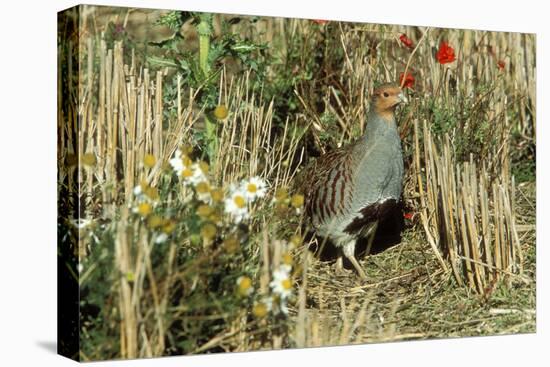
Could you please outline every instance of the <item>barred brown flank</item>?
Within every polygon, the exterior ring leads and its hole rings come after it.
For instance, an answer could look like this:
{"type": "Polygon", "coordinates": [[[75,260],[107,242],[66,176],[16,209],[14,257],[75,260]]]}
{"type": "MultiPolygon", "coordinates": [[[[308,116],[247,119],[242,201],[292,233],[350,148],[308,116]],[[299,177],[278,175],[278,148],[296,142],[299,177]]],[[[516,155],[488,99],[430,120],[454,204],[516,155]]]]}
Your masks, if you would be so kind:
{"type": "Polygon", "coordinates": [[[345,170],[340,171],[340,172],[344,172],[343,182],[340,183],[340,196],[341,200],[340,200],[338,208],[338,212],[339,214],[343,213],[343,211],[345,207],[345,195],[344,197],[345,191],[345,183],[346,181],[345,170]]]}
{"type": "MultiPolygon", "coordinates": [[[[341,175],[341,170],[337,170],[331,185],[331,199],[330,203],[329,208],[331,212],[329,214],[333,215],[337,214],[336,199],[337,186],[341,175]]],[[[342,202],[342,200],[340,200],[339,205],[337,206],[341,206],[342,202]]]]}

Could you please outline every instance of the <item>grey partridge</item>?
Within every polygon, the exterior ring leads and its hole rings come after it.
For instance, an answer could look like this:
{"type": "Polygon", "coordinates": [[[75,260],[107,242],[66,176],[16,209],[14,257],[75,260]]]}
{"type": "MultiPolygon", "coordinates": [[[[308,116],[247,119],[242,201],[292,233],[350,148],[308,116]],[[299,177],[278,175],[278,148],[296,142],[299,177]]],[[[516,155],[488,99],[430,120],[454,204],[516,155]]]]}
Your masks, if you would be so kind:
{"type": "Polygon", "coordinates": [[[339,252],[336,264],[337,270],[343,270],[342,254],[350,261],[362,279],[366,279],[366,274],[355,257],[356,242],[360,238],[367,238],[367,254],[370,250],[379,221],[388,215],[398,203],[402,192],[403,162],[400,138],[398,132],[394,112],[397,105],[407,100],[398,85],[387,83],[375,89],[372,96],[364,135],[353,143],[325,154],[304,169],[300,186],[305,198],[305,213],[317,236],[328,239],[335,245],[339,252]]]}

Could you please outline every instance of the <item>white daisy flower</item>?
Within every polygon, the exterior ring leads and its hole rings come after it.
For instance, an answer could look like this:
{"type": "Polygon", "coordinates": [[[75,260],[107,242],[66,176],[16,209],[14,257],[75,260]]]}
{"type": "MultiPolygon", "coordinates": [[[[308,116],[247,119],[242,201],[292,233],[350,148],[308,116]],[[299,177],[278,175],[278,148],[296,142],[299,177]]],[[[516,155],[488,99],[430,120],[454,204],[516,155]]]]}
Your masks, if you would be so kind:
{"type": "Polygon", "coordinates": [[[184,168],[184,164],[181,156],[181,152],[178,148],[175,153],[173,158],[169,160],[169,163],[172,167],[178,176],[180,176],[184,168]]]}
{"type": "Polygon", "coordinates": [[[273,299],[270,297],[263,297],[260,301],[256,301],[252,310],[253,315],[257,317],[258,318],[262,318],[267,316],[270,311],[271,313],[273,303],[273,299]]]}
{"type": "Polygon", "coordinates": [[[240,223],[243,219],[247,219],[249,217],[248,208],[248,201],[245,194],[242,190],[232,187],[229,197],[225,199],[225,212],[231,215],[235,223],[240,223]]]}
{"type": "Polygon", "coordinates": [[[141,185],[137,185],[133,190],[134,197],[135,196],[139,198],[143,193],[143,191],[141,185]]]}
{"type": "Polygon", "coordinates": [[[187,177],[186,177],[185,173],[184,176],[186,183],[193,184],[191,185],[195,186],[201,182],[203,182],[207,181],[206,173],[202,170],[201,166],[197,163],[195,163],[188,167],[192,171],[192,175],[187,177]]]}
{"type": "Polygon", "coordinates": [[[249,296],[254,290],[253,286],[252,285],[252,280],[247,276],[240,276],[236,281],[239,293],[244,296],[249,296]]]}
{"type": "Polygon", "coordinates": [[[251,202],[258,198],[264,197],[267,191],[267,185],[265,181],[258,176],[254,176],[247,180],[241,181],[241,189],[245,192],[246,196],[251,202]]]}
{"type": "Polygon", "coordinates": [[[181,150],[178,149],[174,154],[174,158],[173,158],[168,161],[178,176],[181,175],[181,171],[183,171],[183,161],[181,158],[181,150]]]}
{"type": "Polygon", "coordinates": [[[157,235],[156,234],[154,241],[155,244],[159,244],[164,242],[168,239],[168,235],[165,233],[161,233],[157,235]]]}
{"type": "Polygon", "coordinates": [[[281,267],[273,272],[273,279],[270,283],[270,287],[271,287],[274,294],[279,295],[282,300],[287,298],[291,295],[292,291],[292,281],[289,274],[288,268],[284,267],[281,267]]]}
{"type": "Polygon", "coordinates": [[[188,156],[184,154],[178,149],[175,153],[173,158],[168,161],[178,176],[183,178],[184,185],[191,185],[195,186],[201,182],[207,182],[208,166],[206,163],[202,162],[194,163],[188,156]]]}
{"type": "MultiPolygon", "coordinates": [[[[136,202],[138,206],[145,203],[154,205],[159,198],[159,194],[157,189],[148,185],[144,180],[143,182],[138,185],[134,187],[133,192],[136,202]]],[[[138,208],[131,209],[135,212],[137,212],[138,208]]]]}
{"type": "Polygon", "coordinates": [[[292,269],[292,265],[288,264],[282,264],[281,266],[280,264],[280,269],[285,272],[288,273],[290,273],[292,269]]]}
{"type": "Polygon", "coordinates": [[[197,195],[197,198],[204,203],[211,205],[212,203],[211,189],[209,184],[208,181],[200,181],[195,187],[195,191],[197,195]]]}
{"type": "Polygon", "coordinates": [[[281,270],[290,274],[292,269],[293,263],[293,258],[290,252],[286,251],[281,256],[281,263],[280,268],[281,270]]]}

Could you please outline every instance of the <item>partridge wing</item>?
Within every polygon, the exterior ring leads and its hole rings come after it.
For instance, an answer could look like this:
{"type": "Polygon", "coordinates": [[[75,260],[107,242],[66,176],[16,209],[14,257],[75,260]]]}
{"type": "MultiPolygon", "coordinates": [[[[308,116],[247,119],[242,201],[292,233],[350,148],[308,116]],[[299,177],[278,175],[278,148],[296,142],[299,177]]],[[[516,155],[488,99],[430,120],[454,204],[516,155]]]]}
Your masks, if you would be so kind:
{"type": "Polygon", "coordinates": [[[303,173],[302,184],[302,191],[305,197],[305,205],[306,213],[313,223],[323,223],[344,212],[350,206],[354,189],[352,159],[353,144],[344,148],[334,150],[324,155],[306,167],[303,173]]]}

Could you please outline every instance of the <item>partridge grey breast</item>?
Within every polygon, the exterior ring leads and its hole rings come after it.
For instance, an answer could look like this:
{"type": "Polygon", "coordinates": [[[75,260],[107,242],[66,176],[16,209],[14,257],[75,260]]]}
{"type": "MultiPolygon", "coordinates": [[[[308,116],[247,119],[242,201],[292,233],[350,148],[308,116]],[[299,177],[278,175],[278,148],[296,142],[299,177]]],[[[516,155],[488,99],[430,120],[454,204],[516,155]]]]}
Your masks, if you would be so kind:
{"type": "Polygon", "coordinates": [[[374,90],[364,135],[354,143],[321,156],[304,170],[302,188],[305,198],[306,214],[317,235],[329,239],[340,250],[337,267],[341,269],[342,263],[342,255],[346,256],[352,263],[361,277],[366,278],[364,271],[359,265],[354,255],[356,242],[360,237],[368,237],[370,247],[379,220],[384,218],[398,202],[402,192],[403,164],[401,145],[394,114],[395,106],[405,100],[400,88],[394,84],[385,84],[374,90]]]}

